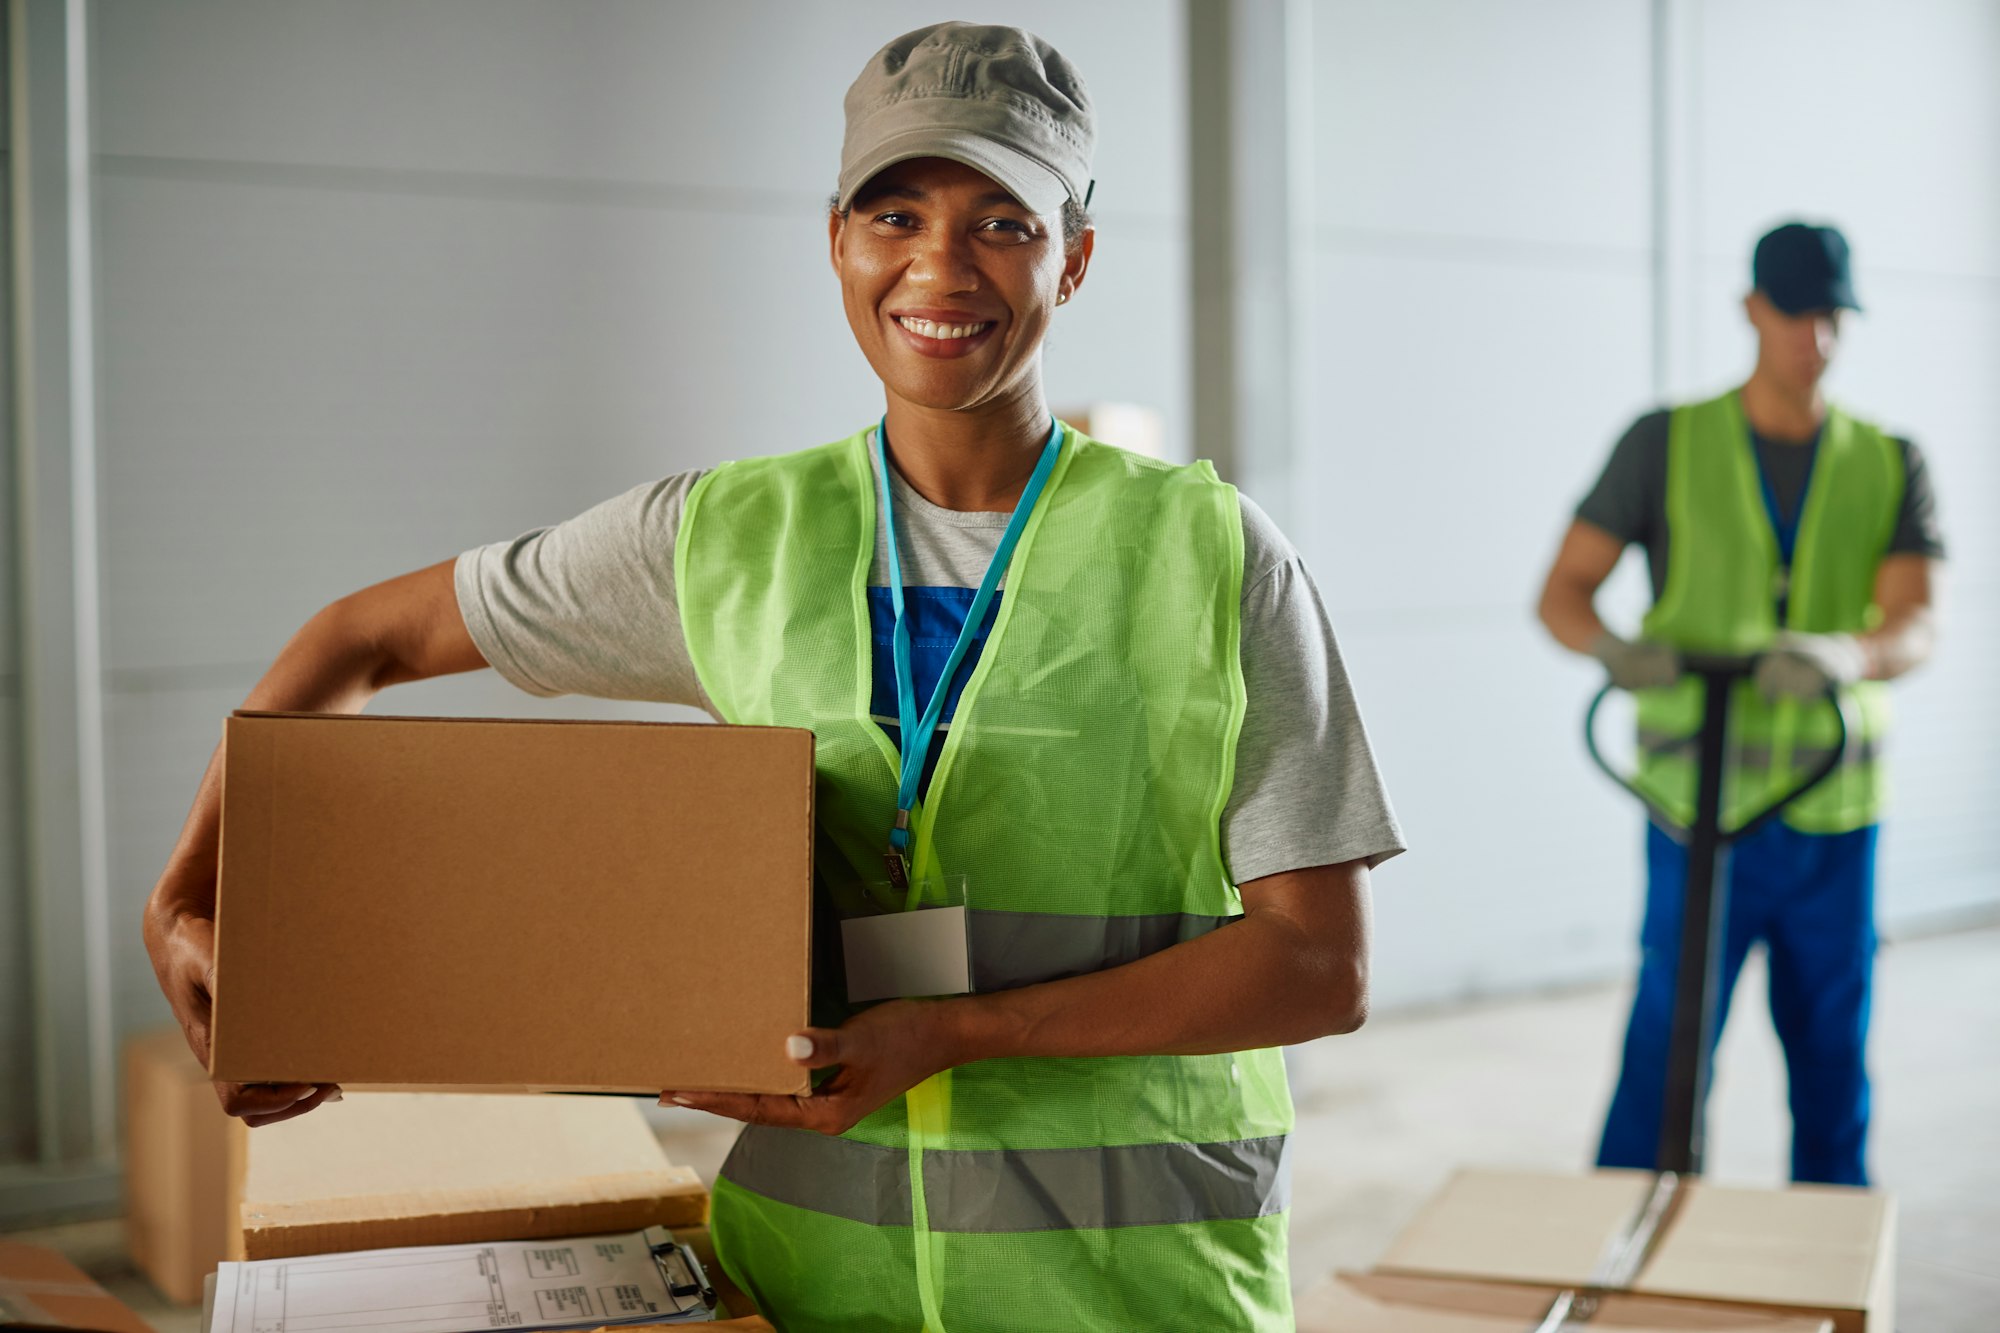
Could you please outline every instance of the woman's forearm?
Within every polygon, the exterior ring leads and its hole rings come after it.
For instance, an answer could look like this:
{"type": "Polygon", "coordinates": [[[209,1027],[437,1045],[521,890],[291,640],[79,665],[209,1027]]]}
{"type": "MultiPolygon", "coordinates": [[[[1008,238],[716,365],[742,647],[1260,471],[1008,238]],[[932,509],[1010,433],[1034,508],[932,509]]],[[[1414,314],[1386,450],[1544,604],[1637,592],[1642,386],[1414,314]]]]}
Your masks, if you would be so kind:
{"type": "Polygon", "coordinates": [[[1356,1029],[1367,1015],[1368,872],[1357,862],[1279,875],[1245,888],[1246,905],[1254,902],[1262,885],[1275,891],[1269,906],[1252,906],[1244,918],[1195,939],[1117,968],[1014,990],[944,1001],[937,1016],[954,1064],[999,1057],[1091,1057],[1154,1054],[1209,1054],[1290,1044],[1356,1029]]]}

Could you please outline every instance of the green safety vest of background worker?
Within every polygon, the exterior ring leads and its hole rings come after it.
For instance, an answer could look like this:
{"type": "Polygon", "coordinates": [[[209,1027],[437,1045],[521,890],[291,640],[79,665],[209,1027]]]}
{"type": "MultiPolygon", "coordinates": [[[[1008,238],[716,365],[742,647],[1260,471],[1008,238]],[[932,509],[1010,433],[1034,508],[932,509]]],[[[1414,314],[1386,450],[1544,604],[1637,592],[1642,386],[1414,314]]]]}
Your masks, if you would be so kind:
{"type": "MultiPolygon", "coordinates": [[[[820,448],[667,477],[565,522],[354,594],[321,612],[291,642],[248,701],[250,708],[358,710],[381,685],[491,665],[523,689],[690,703],[725,721],[811,727],[818,737],[818,940],[837,950],[839,919],[929,902],[954,885],[969,908],[972,995],[848,1005],[837,953],[815,957],[815,1023],[787,1051],[821,1080],[801,1098],[666,1091],[662,1098],[749,1122],[717,1183],[712,1226],[722,1262],[782,1329],[1288,1328],[1289,1097],[1278,1046],[1354,1029],[1365,1014],[1369,868],[1402,848],[1323,609],[1300,560],[1265,516],[1202,464],[1172,467],[1109,448],[1051,420],[1042,389],[1041,343],[1089,270],[1093,110],[1078,74],[1050,45],[1018,29],[942,24],[902,36],[873,57],[851,89],[829,248],[852,333],[886,393],[882,425],[820,448]]],[[[147,945],[196,1054],[206,1056],[217,810],[214,765],[147,912],[147,945]]],[[[224,1105],[253,1124],[280,1120],[338,1098],[337,1087],[222,1086],[224,1105]]]]}
{"type": "MultiPolygon", "coordinates": [[[[1641,788],[1682,825],[1692,813],[1702,686],[1681,676],[1679,653],[1763,654],[1753,681],[1738,687],[1724,795],[1725,826],[1764,805],[1827,755],[1839,735],[1828,688],[1846,692],[1859,727],[1832,778],[1732,849],[1714,1041],[1748,948],[1761,941],[1767,949],[1771,1014],[1788,1063],[1794,1180],[1864,1185],[1869,1096],[1865,1051],[1875,939],[1873,896],[1888,716],[1885,682],[1921,663],[1932,649],[1934,564],[1943,554],[1927,472],[1915,447],[1827,403],[1819,390],[1846,309],[1857,309],[1845,239],[1833,228],[1791,222],[1759,240],[1745,309],[1759,340],[1756,369],[1739,391],[1643,417],[1623,438],[1566,536],[1542,594],[1541,617],[1559,642],[1602,660],[1615,684],[1637,692],[1641,788]],[[1593,608],[1594,594],[1631,541],[1645,547],[1655,599],[1636,642],[1606,631],[1593,608]]],[[[1598,1160],[1603,1166],[1653,1167],[1660,1137],[1687,861],[1683,846],[1651,824],[1641,973],[1598,1160]]]]}

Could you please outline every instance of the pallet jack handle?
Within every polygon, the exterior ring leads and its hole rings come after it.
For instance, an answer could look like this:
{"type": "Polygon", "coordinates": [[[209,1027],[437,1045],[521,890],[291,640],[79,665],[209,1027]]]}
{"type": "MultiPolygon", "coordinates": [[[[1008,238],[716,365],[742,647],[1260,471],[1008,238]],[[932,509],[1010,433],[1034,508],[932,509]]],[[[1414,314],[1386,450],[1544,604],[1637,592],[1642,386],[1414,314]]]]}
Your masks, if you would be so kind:
{"type": "MultiPolygon", "coordinates": [[[[1842,764],[1853,727],[1848,699],[1836,688],[1825,696],[1835,709],[1837,731],[1835,744],[1795,785],[1734,828],[1718,831],[1719,840],[1726,845],[1756,832],[1786,808],[1832,776],[1842,764]]],[[[1683,844],[1689,843],[1693,826],[1682,824],[1634,780],[1613,767],[1597,745],[1596,722],[1603,702],[1619,689],[1609,682],[1598,691],[1587,708],[1583,726],[1586,749],[1593,763],[1611,780],[1639,800],[1662,831],[1683,844]]],[[[1725,695],[1735,682],[1753,676],[1761,656],[1732,657],[1691,655],[1683,658],[1685,673],[1703,678],[1706,696],[1725,695]]],[[[1696,742],[1706,751],[1707,726],[1696,742]]]]}
{"type": "Polygon", "coordinates": [[[1602,703],[1616,687],[1607,683],[1591,701],[1584,720],[1585,743],[1591,759],[1605,774],[1644,804],[1657,826],[1687,847],[1687,877],[1675,990],[1675,1004],[1656,1170],[1682,1175],[1701,1173],[1705,1136],[1704,1109],[1709,1084],[1728,890],[1726,867],[1728,845],[1760,829],[1792,803],[1828,779],[1841,766],[1854,727],[1847,700],[1838,689],[1828,690],[1837,724],[1837,741],[1799,782],[1731,829],[1722,827],[1722,798],[1726,768],[1730,707],[1735,684],[1753,676],[1760,658],[1688,655],[1683,660],[1684,672],[1703,681],[1703,722],[1696,738],[1697,774],[1694,819],[1684,827],[1633,779],[1613,769],[1596,744],[1596,720],[1602,703]]]}

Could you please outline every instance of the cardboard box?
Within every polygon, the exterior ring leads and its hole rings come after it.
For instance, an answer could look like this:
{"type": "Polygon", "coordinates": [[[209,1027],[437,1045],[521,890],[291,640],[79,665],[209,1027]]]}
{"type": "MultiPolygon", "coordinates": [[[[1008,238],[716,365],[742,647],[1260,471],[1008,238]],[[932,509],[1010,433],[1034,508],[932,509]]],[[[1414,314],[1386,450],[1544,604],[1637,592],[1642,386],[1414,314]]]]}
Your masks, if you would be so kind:
{"type": "Polygon", "coordinates": [[[82,1333],[154,1333],[148,1324],[55,1250],[0,1239],[0,1327],[78,1331],[82,1333]]]}
{"type": "Polygon", "coordinates": [[[814,777],[812,736],[806,730],[663,724],[385,718],[237,713],[227,722],[211,1076],[222,1080],[652,1093],[668,1088],[803,1093],[807,1076],[783,1055],[783,1038],[808,1023],[814,777]]]}
{"type": "Polygon", "coordinates": [[[185,1305],[201,1301],[203,1280],[225,1256],[229,1229],[228,1203],[229,1137],[236,1122],[222,1110],[208,1075],[195,1058],[178,1028],[168,1028],[130,1038],[124,1049],[125,1223],[128,1250],[137,1265],[168,1300],[185,1305]]]}
{"type": "Polygon", "coordinates": [[[670,1163],[636,1104],[619,1098],[356,1092],[297,1118],[240,1134],[236,1139],[237,1207],[229,1258],[264,1259],[404,1246],[512,1240],[705,1224],[709,1193],[693,1168],[670,1163]]]}
{"type": "MultiPolygon", "coordinates": [[[[1886,1194],[1829,1185],[1766,1189],[1722,1186],[1696,1180],[1687,1182],[1647,1262],[1628,1286],[1631,1293],[1830,1319],[1837,1333],[1890,1333],[1893,1321],[1894,1203],[1886,1194]]],[[[1559,1288],[1586,1285],[1609,1240],[1625,1228],[1653,1186],[1648,1172],[1608,1170],[1581,1176],[1462,1170],[1424,1209],[1377,1264],[1376,1273],[1516,1283],[1559,1288]]]]}
{"type": "MultiPolygon", "coordinates": [[[[1521,1333],[1536,1328],[1560,1293],[1560,1289],[1377,1275],[1338,1274],[1300,1299],[1296,1310],[1298,1333],[1521,1333]]],[[[1607,1333],[1830,1333],[1832,1323],[1824,1318],[1781,1315],[1670,1299],[1617,1295],[1605,1297],[1594,1314],[1578,1331],[1603,1330],[1607,1333]]]]}

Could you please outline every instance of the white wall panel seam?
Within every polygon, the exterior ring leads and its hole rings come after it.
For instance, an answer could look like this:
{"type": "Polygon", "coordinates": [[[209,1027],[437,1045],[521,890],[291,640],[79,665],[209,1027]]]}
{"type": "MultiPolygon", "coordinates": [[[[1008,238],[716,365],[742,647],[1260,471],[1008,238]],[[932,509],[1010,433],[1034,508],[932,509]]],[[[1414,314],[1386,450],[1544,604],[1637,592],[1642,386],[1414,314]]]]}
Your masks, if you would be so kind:
{"type": "MultiPolygon", "coordinates": [[[[99,153],[94,160],[100,174],[121,178],[334,191],[344,193],[583,205],[687,213],[821,218],[831,191],[772,189],[680,183],[590,179],[430,168],[416,169],[99,153]]],[[[1181,215],[1137,210],[1093,210],[1100,223],[1140,231],[1185,232],[1185,219],[1181,215]]]]}

